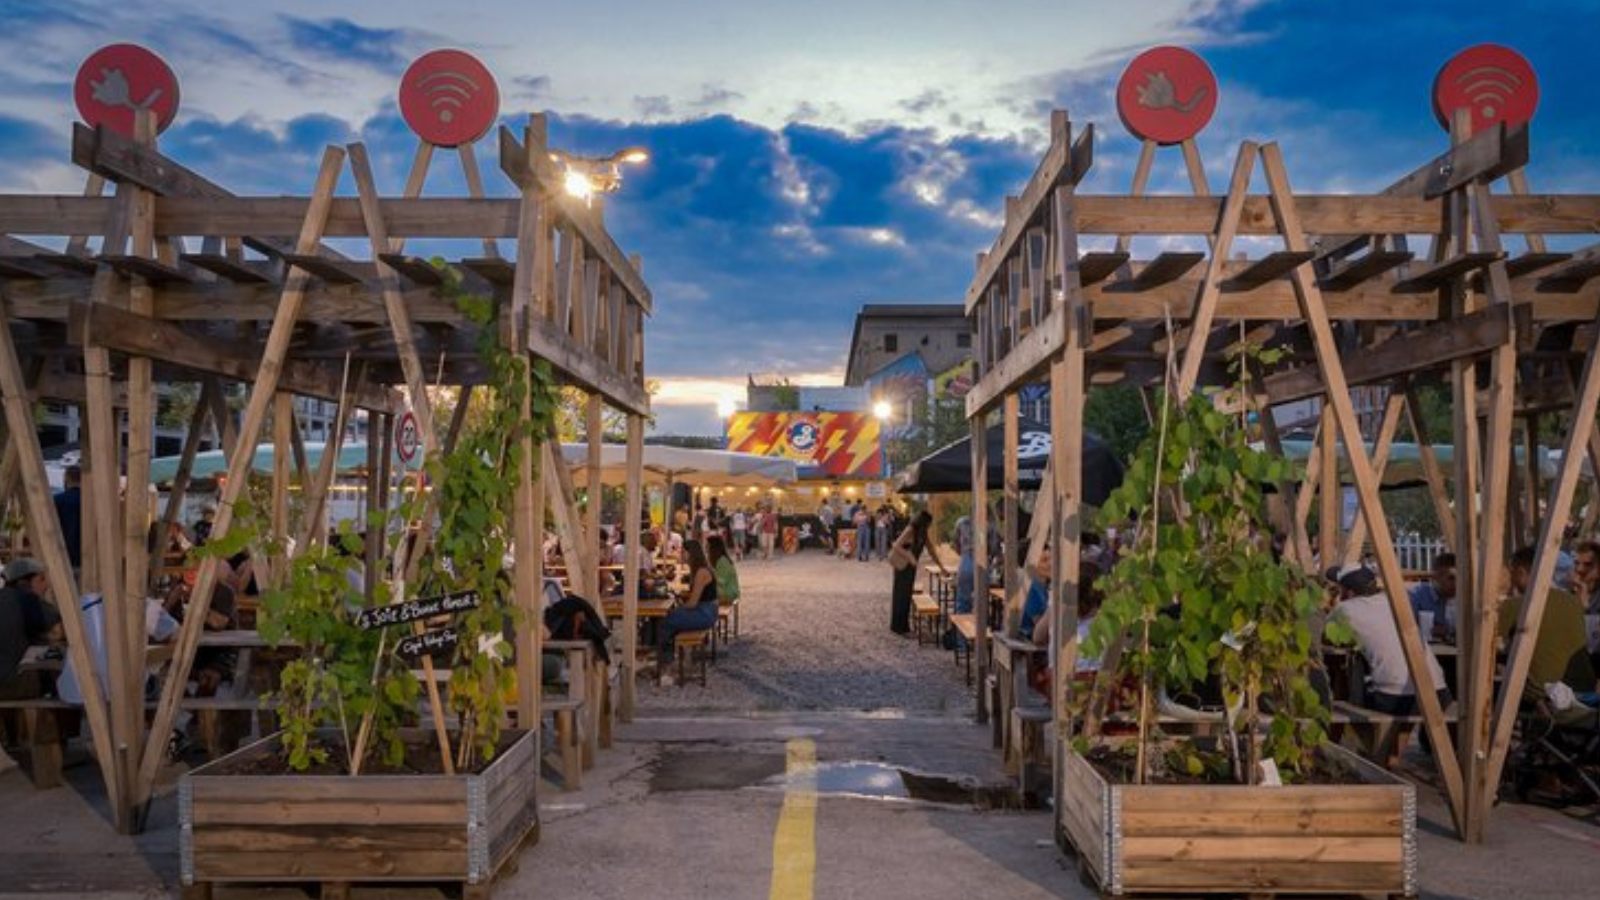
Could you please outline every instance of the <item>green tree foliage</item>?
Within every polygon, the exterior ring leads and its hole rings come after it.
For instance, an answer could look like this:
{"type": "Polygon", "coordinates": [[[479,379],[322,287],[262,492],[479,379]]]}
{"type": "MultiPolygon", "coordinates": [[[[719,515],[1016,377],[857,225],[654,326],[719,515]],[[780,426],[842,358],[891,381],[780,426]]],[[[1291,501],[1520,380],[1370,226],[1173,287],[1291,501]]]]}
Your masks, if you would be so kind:
{"type": "Polygon", "coordinates": [[[1137,386],[1120,384],[1093,388],[1087,394],[1084,410],[1084,422],[1086,430],[1097,435],[1106,442],[1119,459],[1129,459],[1149,432],[1149,424],[1137,386]]]}

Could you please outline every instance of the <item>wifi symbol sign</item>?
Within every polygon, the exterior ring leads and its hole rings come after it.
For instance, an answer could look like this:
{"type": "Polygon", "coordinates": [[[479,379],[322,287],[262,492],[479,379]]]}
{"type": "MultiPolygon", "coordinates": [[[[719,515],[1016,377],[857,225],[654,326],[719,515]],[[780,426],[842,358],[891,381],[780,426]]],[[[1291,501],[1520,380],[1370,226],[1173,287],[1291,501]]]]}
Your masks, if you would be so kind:
{"type": "Polygon", "coordinates": [[[1539,96],[1537,77],[1526,59],[1510,48],[1493,44],[1481,44],[1458,53],[1437,73],[1433,87],[1433,104],[1435,115],[1447,131],[1457,110],[1470,111],[1473,132],[1478,133],[1501,121],[1508,127],[1520,126],[1530,121],[1537,107],[1539,96]]]}
{"type": "Polygon", "coordinates": [[[423,140],[440,147],[454,147],[473,142],[482,137],[493,125],[498,115],[498,88],[493,76],[481,62],[471,55],[460,50],[442,49],[429,52],[412,63],[402,77],[399,93],[399,103],[402,115],[409,126],[423,140]]]}

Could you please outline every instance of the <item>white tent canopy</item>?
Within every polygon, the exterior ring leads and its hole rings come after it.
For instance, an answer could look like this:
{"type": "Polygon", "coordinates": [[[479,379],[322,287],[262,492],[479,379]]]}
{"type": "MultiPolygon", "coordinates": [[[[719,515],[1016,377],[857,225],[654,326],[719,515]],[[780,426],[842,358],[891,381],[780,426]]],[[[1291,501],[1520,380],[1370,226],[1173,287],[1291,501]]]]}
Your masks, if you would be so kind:
{"type": "MultiPolygon", "coordinates": [[[[799,477],[793,460],[730,451],[694,449],[646,444],[643,448],[643,466],[647,479],[710,486],[741,486],[770,487],[793,483],[799,477]]],[[[603,444],[601,448],[601,478],[604,483],[615,485],[626,483],[626,446],[621,444],[603,444]]],[[[564,443],[561,452],[577,479],[587,478],[588,444],[564,443]]]]}

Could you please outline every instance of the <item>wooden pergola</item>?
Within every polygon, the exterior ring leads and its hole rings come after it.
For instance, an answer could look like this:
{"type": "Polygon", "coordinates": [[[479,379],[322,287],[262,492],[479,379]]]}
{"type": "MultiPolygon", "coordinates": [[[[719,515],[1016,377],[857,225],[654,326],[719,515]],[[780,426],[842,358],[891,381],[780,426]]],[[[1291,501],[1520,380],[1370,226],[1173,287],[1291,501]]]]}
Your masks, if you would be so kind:
{"type": "MultiPolygon", "coordinates": [[[[532,115],[521,135],[499,130],[499,167],[517,191],[511,199],[487,199],[471,144],[457,148],[469,196],[424,198],[422,187],[438,147],[420,142],[402,195],[380,195],[364,146],[326,147],[307,196],[239,197],[158,152],[152,115],[141,112],[135,138],[78,124],[72,136],[72,160],[90,174],[84,196],[0,195],[0,379],[8,436],[0,479],[0,502],[19,499],[32,552],[42,560],[64,621],[72,664],[80,672],[96,671],[76,598],[93,591],[105,597],[109,697],[95,678],[80,678],[93,745],[119,830],[140,828],[206,617],[187,616],[149,728],[144,705],[144,600],[150,584],[149,521],[175,520],[206,421],[214,421],[229,462],[212,539],[229,532],[262,429],[269,421],[277,451],[272,479],[272,529],[289,537],[288,489],[297,482],[307,498],[298,547],[325,539],[324,508],[340,441],[353,408],[370,416],[368,503],[375,509],[386,504],[395,416],[411,411],[426,451],[448,446],[460,428],[470,392],[485,377],[474,352],[479,331],[439,289],[446,273],[404,249],[407,240],[468,239],[482,244],[478,254],[446,262],[471,292],[497,299],[501,346],[549,363],[560,381],[585,390],[590,458],[599,458],[604,406],[626,414],[629,471],[624,522],[630,555],[639,547],[642,439],[649,403],[644,383],[644,323],[653,306],[636,257],[628,258],[604,229],[599,209],[568,196],[548,148],[546,118],[532,115]],[[50,494],[31,408],[40,399],[78,405],[85,424],[83,566],[75,578],[50,494]],[[164,509],[153,510],[145,490],[117,491],[120,476],[132,487],[148,483],[157,382],[199,382],[201,394],[184,448],[184,464],[164,509]],[[342,401],[320,467],[307,468],[290,400],[293,394],[342,401]],[[459,387],[457,414],[447,426],[434,420],[429,388],[459,387]],[[243,383],[249,398],[237,422],[227,408],[224,384],[243,383]],[[351,257],[324,243],[335,238],[363,238],[369,252],[351,257]],[[348,167],[357,196],[336,196],[336,186],[348,167]]],[[[541,544],[547,506],[568,552],[574,591],[593,597],[600,581],[598,466],[584,514],[552,433],[524,438],[515,520],[514,596],[530,624],[518,632],[518,721],[532,729],[540,719],[541,544]]],[[[627,564],[621,713],[631,715],[639,566],[627,564]]],[[[201,564],[193,596],[209,597],[218,575],[215,559],[201,564]]],[[[366,550],[369,586],[381,570],[379,534],[371,532],[366,550]]],[[[272,577],[288,560],[260,558],[256,569],[272,577]]]]}
{"type": "MultiPolygon", "coordinates": [[[[1191,141],[1184,148],[1194,196],[1144,196],[1154,145],[1147,142],[1129,194],[1083,195],[1077,189],[1092,165],[1093,126],[1075,136],[1065,111],[1052,117],[1050,146],[1020,197],[1007,198],[1005,227],[979,264],[965,298],[979,378],[966,403],[973,430],[974,472],[985,468],[983,430],[990,413],[1003,415],[1007,440],[1004,577],[1010,602],[1019,603],[1026,584],[1016,550],[1018,390],[1045,379],[1050,383],[1054,455],[1035,509],[1033,552],[1049,537],[1053,552],[1055,788],[1074,726],[1066,703],[1076,646],[1083,400],[1093,384],[1161,385],[1170,345],[1176,354],[1176,395],[1231,383],[1224,362],[1225,349],[1243,339],[1297,350],[1284,365],[1255,382],[1261,407],[1318,397],[1324,408],[1315,462],[1303,484],[1285,486],[1273,515],[1302,564],[1355,559],[1370,540],[1414,678],[1427,684],[1424,650],[1378,492],[1379,475],[1402,416],[1409,413],[1437,510],[1458,561],[1459,727],[1453,735],[1432,692],[1418,692],[1426,733],[1460,835],[1471,843],[1483,840],[1557,557],[1586,456],[1600,463],[1595,417],[1600,400],[1600,247],[1552,253],[1545,236],[1600,234],[1600,195],[1542,195],[1528,193],[1528,131],[1500,126],[1473,136],[1459,116],[1448,149],[1384,191],[1369,195],[1296,194],[1277,143],[1242,142],[1224,194],[1212,196],[1191,141]],[[1495,594],[1511,548],[1535,545],[1537,559],[1497,693],[1495,594]],[[1455,461],[1451,479],[1434,458],[1416,401],[1418,386],[1447,385],[1453,396],[1455,461]],[[1519,472],[1513,461],[1519,423],[1532,461],[1540,426],[1554,418],[1565,426],[1564,451],[1555,481],[1542,485],[1536,462],[1519,472]],[[1386,386],[1389,398],[1373,452],[1364,439],[1350,395],[1357,386],[1386,386]],[[1337,450],[1342,444],[1361,508],[1353,534],[1340,536],[1337,450]],[[1134,259],[1131,238],[1175,238],[1197,248],[1134,259]],[[1278,248],[1247,259],[1234,249],[1243,237],[1271,240],[1278,248]],[[1322,526],[1315,552],[1305,526],[1319,496],[1322,526]],[[1258,168],[1265,193],[1250,193],[1258,168]],[[1112,248],[1083,252],[1086,239],[1112,248]]],[[[983,585],[987,512],[980,493],[974,501],[979,585],[983,585]]],[[[1261,420],[1269,446],[1277,447],[1276,423],[1266,414],[1261,420]]],[[[979,653],[989,649],[979,609],[979,653]]]]}

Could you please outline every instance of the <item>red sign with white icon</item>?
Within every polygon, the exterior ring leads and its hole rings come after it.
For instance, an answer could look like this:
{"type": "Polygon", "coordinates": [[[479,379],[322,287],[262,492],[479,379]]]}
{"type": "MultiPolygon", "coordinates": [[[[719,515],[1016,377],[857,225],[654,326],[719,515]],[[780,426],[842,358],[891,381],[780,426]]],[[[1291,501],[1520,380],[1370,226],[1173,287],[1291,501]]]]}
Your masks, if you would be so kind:
{"type": "Polygon", "coordinates": [[[416,459],[421,448],[421,436],[417,418],[411,410],[407,410],[397,420],[395,426],[395,442],[396,452],[402,463],[408,465],[416,459]]]}
{"type": "Polygon", "coordinates": [[[1117,88],[1117,107],[1125,127],[1136,137],[1166,145],[1180,143],[1197,135],[1210,121],[1217,105],[1218,89],[1216,78],[1200,56],[1184,48],[1169,46],[1159,46],[1143,52],[1132,61],[1122,75],[1117,88]]]}
{"type": "Polygon", "coordinates": [[[123,43],[105,46],[91,54],[80,67],[76,78],[74,92],[76,106],[83,121],[92,127],[102,125],[127,136],[133,136],[136,112],[148,110],[155,114],[157,134],[165,130],[175,119],[179,105],[179,84],[172,70],[158,55],[139,45],[123,43]]]}
{"type": "Polygon", "coordinates": [[[1442,67],[1435,78],[1433,88],[1433,107],[1436,118],[1448,132],[1456,110],[1470,110],[1473,133],[1479,133],[1498,122],[1504,122],[1509,128],[1525,124],[1534,116],[1539,97],[1537,77],[1529,62],[1513,49],[1495,44],[1481,44],[1461,51],[1442,67]]]}
{"type": "Polygon", "coordinates": [[[443,49],[429,52],[413,62],[402,77],[399,93],[400,110],[409,127],[422,139],[435,146],[454,147],[474,142],[488,132],[497,119],[499,98],[497,83],[488,69],[472,55],[459,50],[443,49]]]}

